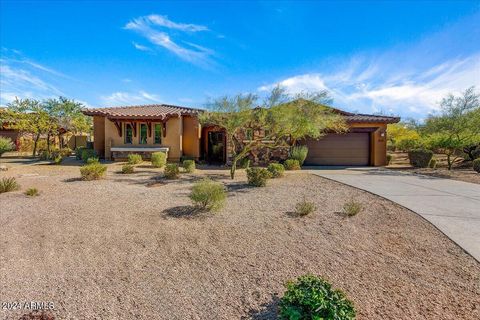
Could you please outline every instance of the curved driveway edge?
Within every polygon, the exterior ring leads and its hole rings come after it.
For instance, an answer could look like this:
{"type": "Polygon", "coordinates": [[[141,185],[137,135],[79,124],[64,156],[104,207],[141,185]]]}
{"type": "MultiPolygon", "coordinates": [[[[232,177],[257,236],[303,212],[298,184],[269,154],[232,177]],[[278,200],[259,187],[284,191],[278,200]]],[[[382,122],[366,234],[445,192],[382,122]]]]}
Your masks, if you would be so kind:
{"type": "Polygon", "coordinates": [[[397,203],[417,213],[430,222],[477,260],[480,261],[480,185],[471,183],[402,172],[382,168],[362,167],[355,168],[325,167],[310,167],[306,168],[310,173],[346,184],[373,193],[397,203]]]}

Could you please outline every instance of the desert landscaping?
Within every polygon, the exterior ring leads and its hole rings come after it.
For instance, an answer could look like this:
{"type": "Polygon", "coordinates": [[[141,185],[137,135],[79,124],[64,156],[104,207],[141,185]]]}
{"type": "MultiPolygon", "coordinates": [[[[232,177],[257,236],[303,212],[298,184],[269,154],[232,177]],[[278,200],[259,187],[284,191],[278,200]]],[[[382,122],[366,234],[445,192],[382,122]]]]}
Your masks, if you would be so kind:
{"type": "MultiPolygon", "coordinates": [[[[147,163],[137,165],[133,174],[120,174],[123,163],[107,163],[107,177],[101,180],[81,181],[79,171],[80,161],[70,157],[58,166],[32,161],[5,159],[10,170],[0,173],[1,177],[15,177],[22,189],[0,195],[0,240],[2,252],[0,297],[2,301],[35,300],[53,302],[54,310],[44,312],[55,319],[118,319],[125,318],[148,319],[160,318],[173,319],[276,319],[279,298],[284,294],[286,281],[308,273],[322,276],[344,292],[354,302],[358,319],[382,318],[473,319],[480,316],[480,266],[475,260],[420,216],[391,202],[369,193],[309,174],[308,170],[287,172],[283,178],[271,179],[265,189],[248,186],[244,170],[240,169],[232,181],[227,170],[221,167],[201,166],[192,174],[182,173],[178,180],[163,179],[163,169],[153,168],[147,163]],[[194,209],[188,196],[193,182],[207,176],[224,184],[228,192],[225,206],[217,212],[200,212],[194,209]],[[301,217],[295,214],[295,204],[304,197],[315,203],[317,210],[310,215],[301,217]],[[361,203],[363,210],[352,218],[342,214],[342,205],[351,198],[361,203]],[[32,187],[38,188],[39,196],[29,198],[23,192],[32,187]]],[[[1,310],[1,318],[19,319],[26,310],[1,310]]]]}

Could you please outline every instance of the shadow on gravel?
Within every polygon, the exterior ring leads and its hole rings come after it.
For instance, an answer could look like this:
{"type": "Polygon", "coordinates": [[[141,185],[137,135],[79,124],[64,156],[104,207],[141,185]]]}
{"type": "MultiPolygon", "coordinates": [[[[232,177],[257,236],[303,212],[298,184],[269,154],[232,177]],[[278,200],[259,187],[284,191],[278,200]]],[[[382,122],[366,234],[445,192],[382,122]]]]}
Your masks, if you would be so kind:
{"type": "Polygon", "coordinates": [[[166,209],[162,212],[165,214],[165,217],[181,218],[190,219],[198,217],[200,217],[200,214],[204,212],[198,208],[193,206],[189,206],[187,205],[185,206],[178,206],[166,209]]]}
{"type": "Polygon", "coordinates": [[[68,178],[63,180],[63,182],[67,182],[68,183],[72,182],[85,181],[80,177],[75,177],[73,178],[68,178]]]}
{"type": "Polygon", "coordinates": [[[31,313],[25,314],[18,319],[21,320],[53,320],[55,319],[54,315],[50,312],[44,311],[32,311],[31,313]]]}
{"type": "Polygon", "coordinates": [[[272,301],[262,304],[260,308],[258,309],[253,309],[249,311],[249,315],[248,318],[244,318],[242,319],[264,320],[274,319],[278,319],[278,308],[279,298],[275,296],[272,296],[272,301]]]}

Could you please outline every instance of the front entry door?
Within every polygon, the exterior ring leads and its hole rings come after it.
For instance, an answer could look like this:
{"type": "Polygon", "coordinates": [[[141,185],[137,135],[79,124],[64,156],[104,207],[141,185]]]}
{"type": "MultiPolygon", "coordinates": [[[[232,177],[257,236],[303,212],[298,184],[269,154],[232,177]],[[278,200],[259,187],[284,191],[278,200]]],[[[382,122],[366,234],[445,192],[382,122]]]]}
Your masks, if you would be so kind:
{"type": "Polygon", "coordinates": [[[225,163],[225,147],[224,143],[225,137],[224,132],[218,131],[209,131],[208,134],[208,163],[225,163]]]}

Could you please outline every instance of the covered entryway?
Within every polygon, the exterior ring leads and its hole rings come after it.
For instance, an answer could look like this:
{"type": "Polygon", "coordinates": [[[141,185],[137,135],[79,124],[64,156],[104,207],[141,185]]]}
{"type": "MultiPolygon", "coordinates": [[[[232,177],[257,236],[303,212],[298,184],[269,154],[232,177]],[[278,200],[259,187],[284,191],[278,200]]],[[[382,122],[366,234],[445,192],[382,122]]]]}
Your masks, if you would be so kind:
{"type": "Polygon", "coordinates": [[[225,164],[226,160],[226,135],[224,129],[216,126],[209,126],[203,128],[202,133],[202,140],[201,145],[202,153],[202,158],[210,164],[225,164]]]}
{"type": "Polygon", "coordinates": [[[319,140],[311,139],[307,139],[305,143],[309,149],[307,157],[305,161],[305,165],[346,165],[365,166],[370,164],[370,132],[350,132],[345,134],[328,134],[320,139],[319,140]]]}

